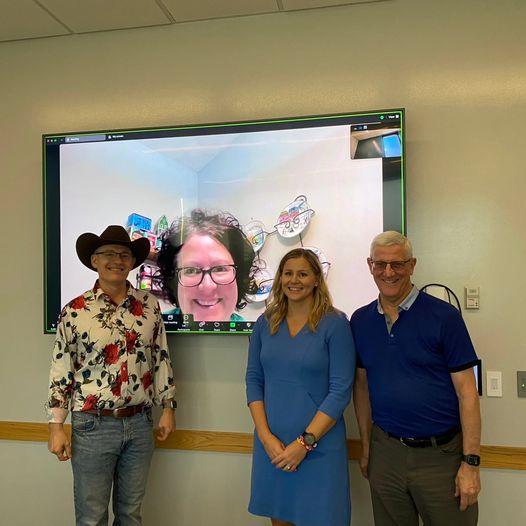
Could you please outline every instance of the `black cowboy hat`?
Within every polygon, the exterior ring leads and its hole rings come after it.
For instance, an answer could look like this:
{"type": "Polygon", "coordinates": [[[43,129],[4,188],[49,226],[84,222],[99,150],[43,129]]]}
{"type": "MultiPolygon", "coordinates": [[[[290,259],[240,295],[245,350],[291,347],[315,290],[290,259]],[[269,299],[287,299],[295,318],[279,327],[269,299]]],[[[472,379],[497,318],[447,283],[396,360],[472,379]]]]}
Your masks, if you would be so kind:
{"type": "Polygon", "coordinates": [[[96,270],[91,263],[91,256],[96,249],[104,245],[120,245],[128,247],[135,258],[135,262],[133,268],[135,268],[142,264],[147,257],[150,251],[150,243],[148,239],[144,237],[131,241],[129,235],[123,227],[119,225],[109,225],[100,236],[92,233],[85,233],[79,236],[76,242],[76,251],[80,260],[84,265],[92,270],[96,270]]]}

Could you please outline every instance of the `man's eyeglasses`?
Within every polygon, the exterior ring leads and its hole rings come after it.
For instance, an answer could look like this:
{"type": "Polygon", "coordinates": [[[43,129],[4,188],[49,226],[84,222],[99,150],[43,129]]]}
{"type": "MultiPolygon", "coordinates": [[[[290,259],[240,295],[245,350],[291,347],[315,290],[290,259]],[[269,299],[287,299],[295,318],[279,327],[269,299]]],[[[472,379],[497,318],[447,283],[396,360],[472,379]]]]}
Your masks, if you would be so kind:
{"type": "Polygon", "coordinates": [[[214,283],[218,285],[227,285],[233,282],[236,276],[236,265],[218,265],[205,270],[198,267],[184,267],[176,269],[178,282],[185,287],[194,287],[201,284],[206,274],[208,274],[214,283]]]}
{"type": "Polygon", "coordinates": [[[120,259],[124,262],[130,262],[133,256],[133,255],[127,252],[104,251],[100,251],[102,252],[96,252],[93,254],[104,256],[106,259],[111,260],[120,259]]]}
{"type": "Polygon", "coordinates": [[[392,270],[396,272],[396,271],[400,271],[404,269],[406,264],[413,258],[410,258],[404,261],[393,261],[389,262],[381,261],[376,261],[370,260],[373,270],[380,271],[386,271],[388,264],[392,270]]]}

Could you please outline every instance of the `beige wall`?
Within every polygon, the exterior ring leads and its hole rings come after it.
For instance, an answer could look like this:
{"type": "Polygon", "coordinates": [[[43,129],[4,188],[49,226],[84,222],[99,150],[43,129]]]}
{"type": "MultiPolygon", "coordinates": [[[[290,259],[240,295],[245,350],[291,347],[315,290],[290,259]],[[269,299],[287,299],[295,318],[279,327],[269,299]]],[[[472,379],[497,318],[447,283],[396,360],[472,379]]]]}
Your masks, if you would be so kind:
{"type": "MultiPolygon", "coordinates": [[[[42,335],[42,211],[40,139],[41,133],[236,120],[396,107],[407,108],[407,195],[408,227],[418,259],[415,283],[444,282],[460,294],[465,285],[481,286],[481,311],[466,313],[466,320],[486,369],[503,371],[503,398],[482,399],[485,444],[525,446],[526,400],[516,398],[515,370],[526,370],[526,345],[523,339],[526,247],[524,234],[526,177],[523,157],[526,119],[525,1],[447,0],[396,0],[384,3],[185,24],[179,26],[83,35],[0,44],[0,172],[4,247],[0,261],[2,281],[1,314],[0,420],[42,421],[52,336],[42,335]]],[[[159,450],[155,457],[145,509],[146,525],[264,525],[267,521],[246,515],[251,458],[243,455],[159,450]]],[[[182,336],[171,339],[180,391],[179,425],[183,428],[251,431],[250,420],[245,407],[243,379],[247,338],[182,336]]],[[[0,442],[0,507],[3,525],[71,525],[72,521],[70,466],[57,463],[41,444],[0,442]]],[[[521,524],[526,511],[526,480],[524,472],[482,471],[485,488],[481,498],[481,526],[521,524]]],[[[371,525],[367,488],[352,464],[354,525],[371,525]]]]}

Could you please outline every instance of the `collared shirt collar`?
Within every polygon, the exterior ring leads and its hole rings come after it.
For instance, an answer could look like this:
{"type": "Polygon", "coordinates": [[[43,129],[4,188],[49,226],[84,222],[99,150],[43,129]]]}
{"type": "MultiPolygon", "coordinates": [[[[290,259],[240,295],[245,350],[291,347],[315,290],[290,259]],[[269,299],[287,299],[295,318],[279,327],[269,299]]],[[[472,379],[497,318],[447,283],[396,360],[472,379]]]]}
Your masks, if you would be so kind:
{"type": "MultiPolygon", "coordinates": [[[[98,279],[97,279],[91,291],[95,300],[99,301],[101,298],[112,303],[114,302],[111,299],[104,291],[100,285],[98,279]]],[[[124,301],[130,297],[135,297],[135,289],[127,279],[126,281],[127,292],[124,301]]]]}
{"type": "MultiPolygon", "coordinates": [[[[412,285],[412,288],[410,292],[407,296],[401,303],[398,307],[398,313],[402,310],[408,311],[416,299],[419,293],[419,289],[416,285],[412,285]]],[[[377,302],[377,309],[380,314],[385,315],[380,301],[380,297],[378,297],[377,302]]]]}

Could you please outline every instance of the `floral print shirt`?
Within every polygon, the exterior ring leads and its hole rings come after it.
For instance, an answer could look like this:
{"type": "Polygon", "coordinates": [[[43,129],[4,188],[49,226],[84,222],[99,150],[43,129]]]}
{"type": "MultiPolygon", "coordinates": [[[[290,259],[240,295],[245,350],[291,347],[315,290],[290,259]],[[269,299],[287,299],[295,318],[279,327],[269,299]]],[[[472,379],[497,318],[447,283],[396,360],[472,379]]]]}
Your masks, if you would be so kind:
{"type": "Polygon", "coordinates": [[[143,404],[150,405],[161,405],[163,400],[174,398],[175,392],[172,368],[168,351],[165,329],[157,299],[148,292],[138,290],[128,283],[128,295],[118,306],[103,292],[97,281],[92,289],[68,303],[61,312],[52,357],[50,376],[49,395],[46,405],[49,422],[63,423],[70,409],[76,411],[96,409],[114,409],[125,406],[143,404]]]}

